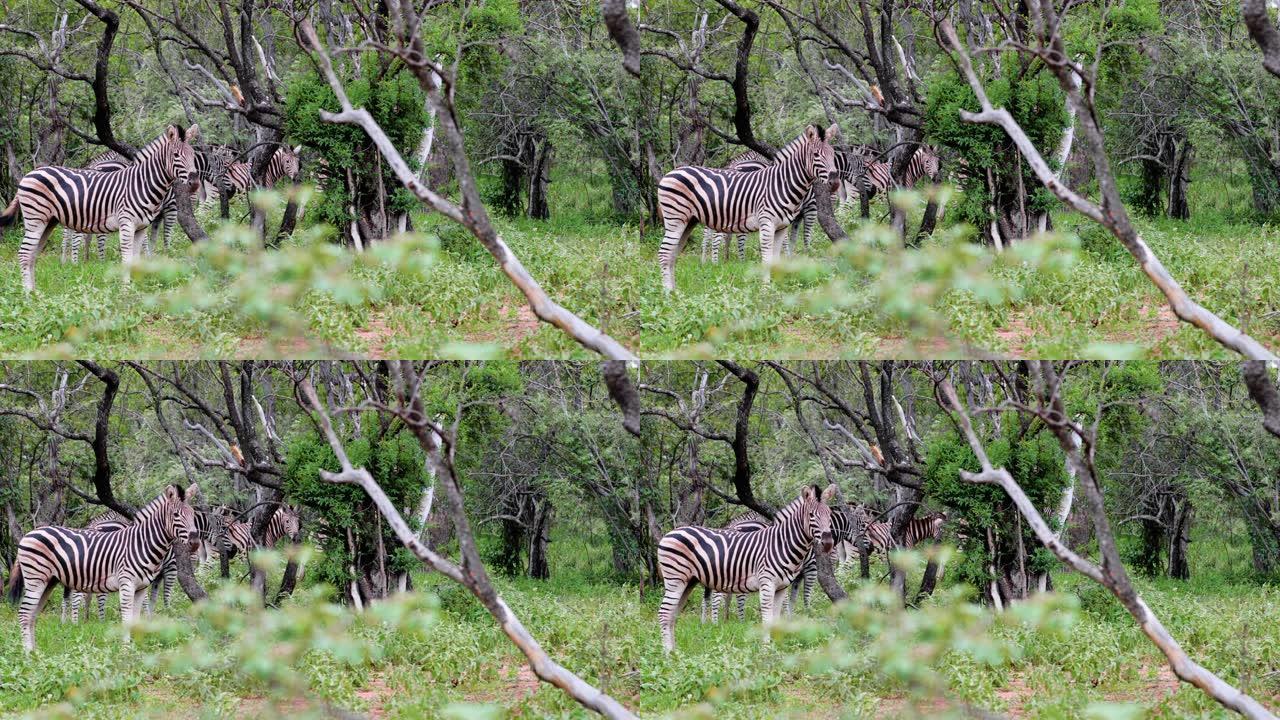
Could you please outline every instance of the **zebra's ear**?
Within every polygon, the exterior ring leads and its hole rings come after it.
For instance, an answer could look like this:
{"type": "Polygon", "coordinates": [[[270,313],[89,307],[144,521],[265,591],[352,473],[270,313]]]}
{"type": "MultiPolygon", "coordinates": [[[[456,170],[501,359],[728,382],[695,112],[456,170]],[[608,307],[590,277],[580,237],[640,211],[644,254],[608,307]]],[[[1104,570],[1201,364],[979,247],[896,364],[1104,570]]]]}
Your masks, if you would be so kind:
{"type": "Polygon", "coordinates": [[[815,501],[817,500],[816,486],[807,484],[803,488],[801,495],[802,499],[806,502],[815,501]]]}
{"type": "Polygon", "coordinates": [[[200,129],[198,124],[193,124],[186,132],[186,142],[189,144],[193,144],[200,138],[200,129]]]}
{"type": "Polygon", "coordinates": [[[292,149],[293,154],[296,155],[300,154],[302,147],[301,143],[292,149]]]}
{"type": "Polygon", "coordinates": [[[818,126],[812,125],[807,125],[805,129],[805,136],[808,141],[817,141],[822,140],[821,130],[818,126]]]}
{"type": "Polygon", "coordinates": [[[164,489],[163,494],[166,500],[173,501],[181,501],[185,498],[181,487],[173,484],[168,484],[164,489]]]}
{"type": "Polygon", "coordinates": [[[837,124],[832,123],[826,130],[826,139],[829,144],[833,143],[841,137],[841,132],[837,124]]]}
{"type": "Polygon", "coordinates": [[[182,140],[182,131],[177,125],[168,125],[166,131],[166,136],[169,141],[178,141],[182,140]]]}
{"type": "Polygon", "coordinates": [[[193,483],[188,486],[185,492],[188,499],[199,497],[201,491],[197,483],[193,483]]]}
{"type": "Polygon", "coordinates": [[[836,498],[839,491],[838,487],[833,483],[823,490],[821,495],[821,499],[824,504],[829,503],[836,498]]]}

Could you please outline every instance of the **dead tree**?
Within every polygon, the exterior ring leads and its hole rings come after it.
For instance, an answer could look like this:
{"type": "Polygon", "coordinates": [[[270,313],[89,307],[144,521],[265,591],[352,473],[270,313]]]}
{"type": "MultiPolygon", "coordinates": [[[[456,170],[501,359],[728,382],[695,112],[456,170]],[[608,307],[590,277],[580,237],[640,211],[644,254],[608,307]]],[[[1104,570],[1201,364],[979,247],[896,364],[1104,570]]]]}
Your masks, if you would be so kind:
{"type": "Polygon", "coordinates": [[[1073,552],[1059,540],[1021,487],[1006,469],[993,466],[970,420],[971,411],[959,398],[949,380],[941,379],[938,384],[939,395],[961,429],[983,470],[976,473],[961,470],[961,478],[969,482],[991,484],[1001,487],[1015,504],[1021,515],[1033,528],[1040,541],[1061,560],[1077,572],[1110,591],[1135,620],[1143,632],[1162,653],[1178,678],[1197,687],[1224,707],[1251,719],[1274,720],[1276,716],[1255,700],[1191,659],[1147,605],[1132,584],[1120,556],[1106,511],[1101,481],[1095,472],[1096,422],[1091,428],[1068,419],[1061,393],[1062,383],[1052,362],[1040,361],[1032,367],[1037,397],[1036,405],[1018,407],[1019,411],[1030,414],[1051,429],[1076,473],[1084,496],[1085,507],[1095,532],[1102,563],[1097,564],[1073,552]]]}
{"type": "Polygon", "coordinates": [[[1083,65],[1070,59],[1066,51],[1057,10],[1050,1],[1032,0],[1035,6],[1037,46],[1029,48],[1057,78],[1075,112],[1078,130],[1092,164],[1102,202],[1096,203],[1068,188],[1056,175],[1009,112],[992,105],[974,69],[968,52],[948,20],[940,20],[936,27],[944,48],[948,50],[979,102],[981,112],[961,111],[962,120],[997,125],[1005,131],[1046,188],[1071,208],[1107,229],[1133,257],[1150,280],[1162,293],[1178,318],[1198,327],[1220,344],[1248,358],[1277,361],[1275,353],[1190,298],[1133,226],[1124,205],[1107,156],[1103,132],[1093,98],[1094,74],[1083,65]]]}
{"type": "Polygon", "coordinates": [[[391,20],[397,47],[386,49],[406,64],[416,76],[435,109],[444,145],[452,163],[463,202],[458,205],[428,188],[411,169],[367,110],[354,108],[334,70],[327,51],[320,42],[309,20],[301,19],[295,28],[303,47],[307,48],[338,99],[342,110],[338,113],[321,112],[325,121],[358,125],[367,133],[404,186],[420,200],[451,220],[467,228],[494,258],[502,270],[524,295],[538,318],[557,327],[588,349],[613,359],[634,359],[634,355],[612,338],[553,301],[524,267],[491,224],[470,166],[453,102],[455,72],[427,58],[418,31],[422,23],[411,3],[396,3],[391,20]]]}
{"type": "Polygon", "coordinates": [[[511,610],[491,583],[475,542],[465,510],[461,483],[454,470],[457,430],[462,411],[460,406],[450,427],[431,421],[420,396],[422,380],[412,362],[392,363],[395,404],[379,410],[395,417],[413,432],[436,471],[436,475],[444,489],[446,506],[458,541],[461,560],[458,564],[437,554],[423,544],[367,470],[355,467],[350,461],[326,411],[310,383],[303,378],[299,384],[300,393],[323,432],[341,467],[339,472],[321,471],[322,480],[359,485],[376,505],[382,517],[391,525],[402,544],[427,566],[464,587],[475,596],[498,623],[502,630],[525,656],[530,667],[540,679],[559,688],[584,707],[609,718],[635,718],[634,714],[613,699],[550,658],[511,610]]]}

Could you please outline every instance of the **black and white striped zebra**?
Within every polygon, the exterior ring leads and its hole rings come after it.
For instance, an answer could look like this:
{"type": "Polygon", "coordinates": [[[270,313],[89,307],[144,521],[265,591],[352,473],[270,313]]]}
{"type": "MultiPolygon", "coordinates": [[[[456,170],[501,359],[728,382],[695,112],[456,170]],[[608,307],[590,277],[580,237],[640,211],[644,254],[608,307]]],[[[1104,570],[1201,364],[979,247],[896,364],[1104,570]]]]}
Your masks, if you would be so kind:
{"type": "Polygon", "coordinates": [[[825,552],[832,548],[831,510],[825,503],[835,492],[834,485],[821,493],[816,486],[806,486],[798,498],[781,511],[772,525],[753,532],[734,532],[694,526],[677,528],[669,532],[659,541],[657,553],[665,590],[658,614],[664,648],[669,653],[675,646],[674,628],[680,611],[698,583],[713,591],[738,593],[759,591],[763,624],[768,628],[777,617],[774,604],[775,593],[795,580],[811,547],[818,543],[825,552]]]}
{"type": "Polygon", "coordinates": [[[891,163],[879,160],[880,156],[871,146],[859,146],[865,161],[865,171],[862,182],[853,184],[851,196],[864,191],[868,193],[868,200],[872,199],[878,194],[884,194],[896,187],[912,188],[923,178],[929,178],[936,181],[940,170],[940,159],[937,151],[930,147],[921,145],[916,149],[904,170],[901,183],[895,183],[892,174],[891,163]]]}
{"type": "MultiPolygon", "coordinates": [[[[250,523],[240,520],[234,510],[223,506],[214,511],[222,516],[224,534],[222,544],[218,551],[227,555],[229,561],[241,553],[247,558],[249,551],[257,547],[268,548],[274,547],[282,538],[297,539],[300,527],[298,511],[293,506],[285,505],[277,509],[268,523],[262,545],[255,545],[252,539],[250,523]]],[[[158,581],[151,587],[150,606],[154,608],[159,606],[160,599],[168,608],[177,576],[177,563],[171,552],[165,559],[158,581]]],[[[199,562],[204,562],[210,557],[205,549],[214,547],[215,524],[210,513],[196,513],[196,526],[202,541],[199,562]]]]}
{"type": "MultiPolygon", "coordinates": [[[[88,238],[82,233],[64,228],[62,235],[62,260],[65,264],[69,258],[72,263],[80,263],[82,247],[86,258],[89,251],[87,240],[92,241],[92,237],[88,238]]],[[[129,159],[112,150],[107,150],[91,159],[83,168],[100,172],[111,172],[122,169],[131,164],[129,159]]],[[[107,236],[104,232],[96,235],[98,255],[100,260],[105,260],[107,236]]]]}
{"type": "MultiPolygon", "coordinates": [[[[209,549],[215,547],[217,524],[213,514],[221,516],[223,534],[221,546],[217,548],[220,554],[225,554],[229,560],[240,554],[246,554],[252,545],[249,523],[236,520],[234,511],[221,505],[212,512],[195,512],[195,526],[201,541],[199,553],[195,562],[203,563],[212,557],[209,549]]],[[[151,585],[149,608],[158,608],[161,600],[167,608],[170,603],[173,589],[177,576],[177,562],[172,550],[165,558],[157,580],[151,585]]]]}
{"type": "Polygon", "coordinates": [[[25,652],[34,651],[36,619],[53,590],[59,582],[71,590],[97,593],[119,591],[123,624],[128,627],[136,621],[135,594],[153,581],[169,549],[176,544],[194,545],[197,540],[193,510],[185,501],[186,493],[180,486],[168,485],[158,499],[141,510],[132,525],[113,532],[95,532],[52,526],[34,529],[19,540],[17,558],[9,590],[10,602],[20,603],[18,612],[25,652]]]}
{"type": "MultiPolygon", "coordinates": [[[[114,532],[125,528],[133,522],[114,511],[109,510],[89,520],[82,529],[97,532],[114,532]]],[[[70,611],[72,623],[80,622],[81,614],[85,607],[86,600],[96,599],[99,620],[105,620],[106,614],[106,593],[93,593],[92,595],[77,591],[71,593],[70,611]]],[[[67,603],[64,595],[63,606],[64,610],[63,621],[67,619],[65,613],[67,603]]]]}
{"type": "MultiPolygon", "coordinates": [[[[834,195],[839,199],[833,202],[833,209],[847,199],[856,187],[862,187],[863,177],[868,168],[868,164],[862,154],[837,151],[834,156],[834,168],[840,179],[839,189],[834,195]]],[[[816,184],[806,197],[798,213],[798,219],[791,224],[790,230],[783,247],[784,254],[790,255],[798,246],[797,238],[803,233],[803,241],[806,252],[810,248],[814,225],[817,218],[817,201],[815,193],[817,189],[816,184]]]]}
{"type": "Polygon", "coordinates": [[[20,209],[26,230],[18,253],[25,291],[34,291],[35,282],[35,259],[53,230],[60,224],[72,230],[87,233],[120,232],[122,260],[127,266],[136,260],[135,231],[155,221],[169,191],[176,184],[190,186],[192,193],[198,189],[199,178],[195,173],[194,152],[189,143],[199,136],[198,125],[187,130],[170,125],[162,136],[139,152],[134,164],[120,170],[105,172],[57,167],[42,167],[29,172],[19,183],[17,194],[0,216],[0,227],[13,223],[20,209]]]}
{"type": "MultiPolygon", "coordinates": [[[[773,163],[761,154],[753,150],[747,150],[733,158],[725,164],[723,169],[741,172],[750,172],[762,169],[773,163]]],[[[708,245],[710,245],[711,263],[718,263],[720,259],[720,251],[726,239],[725,233],[713,231],[709,227],[704,227],[702,242],[701,260],[705,262],[707,258],[708,245]]],[[[745,260],[747,233],[736,233],[739,260],[745,260]]],[[[728,249],[724,257],[728,257],[728,249]]]]}
{"type": "Polygon", "coordinates": [[[801,135],[779,151],[773,165],[758,170],[745,172],[691,166],[678,168],[666,174],[658,184],[658,198],[665,230],[659,253],[664,288],[669,291],[675,287],[675,261],[693,231],[700,222],[715,231],[737,233],[759,230],[763,263],[768,267],[776,261],[775,234],[794,218],[811,186],[817,183],[828,183],[834,159],[830,142],[839,136],[835,125],[826,130],[810,124],[801,135]]]}
{"type": "MultiPolygon", "coordinates": [[[[849,552],[856,552],[856,543],[868,526],[868,514],[864,506],[849,503],[838,509],[832,509],[832,530],[834,538],[834,544],[830,554],[835,564],[849,557],[849,552]]],[[[817,577],[818,566],[816,553],[812,551],[805,561],[801,574],[800,581],[791,585],[789,596],[789,604],[791,608],[797,608],[797,595],[802,589],[804,607],[809,607],[817,577]]]]}
{"type": "MultiPolygon", "coordinates": [[[[727,531],[742,532],[753,532],[764,528],[771,524],[769,520],[755,511],[748,511],[733,518],[720,529],[727,531]]],[[[718,592],[711,592],[710,612],[712,623],[719,622],[721,610],[726,598],[726,593],[718,592]]],[[[734,595],[736,599],[737,615],[740,620],[745,620],[746,593],[739,593],[734,595]]],[[[706,621],[707,600],[704,593],[702,620],[706,621]]]]}
{"type": "MultiPolygon", "coordinates": [[[[923,516],[912,518],[908,523],[904,533],[902,548],[911,548],[926,540],[939,541],[947,517],[945,513],[933,513],[923,516]]],[[[874,522],[868,524],[866,530],[869,553],[884,552],[887,557],[890,552],[899,547],[894,543],[891,532],[891,524],[887,522],[874,522]]]]}

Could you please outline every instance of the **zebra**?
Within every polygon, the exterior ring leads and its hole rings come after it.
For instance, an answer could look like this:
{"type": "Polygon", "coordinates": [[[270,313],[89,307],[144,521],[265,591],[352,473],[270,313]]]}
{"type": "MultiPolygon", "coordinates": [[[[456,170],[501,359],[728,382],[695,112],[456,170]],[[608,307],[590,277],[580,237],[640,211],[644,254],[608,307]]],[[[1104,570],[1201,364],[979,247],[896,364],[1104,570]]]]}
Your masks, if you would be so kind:
{"type": "MultiPolygon", "coordinates": [[[[112,150],[107,150],[91,159],[83,168],[87,170],[94,170],[100,172],[111,172],[122,169],[131,164],[131,160],[112,150]]],[[[69,255],[71,262],[76,263],[81,261],[81,249],[86,239],[85,234],[65,229],[62,234],[62,262],[66,264],[69,255]]],[[[96,235],[99,260],[105,260],[107,236],[104,232],[96,235]]],[[[87,259],[88,247],[84,247],[84,253],[87,259]]]]}
{"type": "Polygon", "coordinates": [[[886,193],[895,187],[912,188],[923,178],[937,179],[940,169],[940,159],[938,153],[933,148],[921,145],[916,150],[906,165],[901,183],[897,184],[893,181],[891,163],[879,160],[880,155],[871,146],[861,146],[857,148],[865,160],[866,168],[862,183],[854,183],[851,195],[863,191],[867,192],[868,201],[878,194],[886,193]]]}
{"type": "Polygon", "coordinates": [[[134,165],[110,172],[51,167],[37,168],[23,177],[13,200],[0,215],[0,228],[16,220],[20,205],[25,228],[24,238],[18,253],[25,292],[34,292],[36,257],[54,228],[60,223],[72,230],[95,233],[120,230],[121,254],[126,267],[136,260],[134,234],[141,227],[154,221],[161,209],[167,193],[176,183],[187,184],[193,193],[198,189],[199,177],[194,175],[194,152],[189,143],[199,137],[199,128],[194,124],[188,131],[171,124],[159,139],[140,150],[134,165]]]}
{"type": "MultiPolygon", "coordinates": [[[[864,534],[868,524],[868,512],[864,507],[853,503],[848,503],[838,512],[833,512],[831,525],[834,538],[834,545],[830,554],[838,563],[849,556],[850,548],[856,549],[856,540],[864,534]]],[[[805,561],[800,573],[801,581],[790,586],[789,603],[791,608],[797,608],[797,594],[803,589],[803,600],[805,608],[809,608],[813,590],[817,577],[818,566],[816,553],[812,550],[805,561]]]]}
{"type": "MultiPolygon", "coordinates": [[[[761,169],[772,164],[770,160],[761,154],[753,150],[748,150],[731,159],[722,169],[743,172],[750,172],[761,169]]],[[[720,258],[720,250],[725,240],[725,234],[713,231],[709,228],[703,229],[701,260],[706,261],[708,243],[711,248],[711,263],[718,263],[720,258]]],[[[738,258],[745,261],[747,233],[737,233],[738,258]]]]}
{"type": "Polygon", "coordinates": [[[826,553],[833,545],[830,508],[825,504],[837,491],[834,485],[821,492],[817,486],[806,486],[797,499],[780,511],[774,524],[752,532],[730,532],[695,526],[677,528],[669,532],[659,541],[657,553],[665,590],[658,616],[665,652],[671,652],[675,645],[675,625],[680,611],[697,584],[701,583],[713,591],[740,593],[759,590],[763,625],[768,629],[776,618],[773,601],[776,592],[793,581],[810,549],[817,542],[826,553]]]}
{"type": "MultiPolygon", "coordinates": [[[[195,515],[195,526],[201,541],[197,563],[203,563],[212,557],[207,548],[214,547],[215,530],[214,513],[222,517],[223,539],[218,551],[231,559],[239,553],[247,553],[252,544],[249,523],[235,520],[235,511],[221,505],[212,513],[199,511],[195,515]]],[[[150,588],[149,615],[152,609],[158,608],[161,598],[166,608],[170,605],[173,587],[177,577],[177,560],[172,550],[166,555],[157,580],[150,588]]]]}
{"type": "MultiPolygon", "coordinates": [[[[840,179],[838,198],[842,202],[848,199],[852,191],[849,189],[861,186],[870,164],[860,153],[837,151],[834,156],[834,168],[840,179]]],[[[789,256],[798,246],[797,239],[802,231],[805,250],[809,250],[814,226],[817,216],[817,185],[808,192],[797,216],[802,222],[792,222],[789,233],[783,245],[783,252],[789,256]]],[[[887,163],[879,163],[887,167],[887,163]]]]}
{"type": "MultiPolygon", "coordinates": [[[[84,526],[83,530],[98,532],[112,532],[120,530],[130,525],[131,521],[115,511],[109,510],[93,518],[84,526]]],[[[91,595],[87,593],[76,591],[71,593],[71,622],[76,623],[80,622],[81,612],[85,607],[85,602],[91,595]]],[[[93,593],[92,596],[96,598],[99,620],[105,620],[106,614],[106,593],[93,593]]],[[[64,594],[63,611],[63,622],[67,621],[65,614],[67,603],[64,594]]]]}
{"type": "Polygon", "coordinates": [[[142,509],[132,525],[113,532],[93,532],[54,526],[41,527],[29,532],[19,541],[17,558],[9,589],[9,601],[20,604],[18,613],[25,652],[33,652],[35,645],[35,626],[39,613],[59,581],[72,590],[95,592],[120,591],[122,623],[128,628],[138,619],[134,604],[135,593],[152,582],[166,554],[175,543],[195,544],[194,512],[186,500],[186,492],[178,485],[168,485],[157,499],[142,509]]]}
{"type": "MultiPolygon", "coordinates": [[[[233,509],[224,506],[217,508],[215,512],[223,517],[224,541],[218,551],[227,555],[228,561],[238,554],[244,554],[247,559],[249,551],[257,547],[273,548],[284,536],[296,540],[299,530],[299,513],[293,506],[286,505],[279,507],[268,522],[262,545],[256,546],[252,540],[250,523],[236,519],[237,515],[233,509]]],[[[160,572],[160,579],[151,587],[150,604],[153,608],[158,607],[158,600],[162,599],[165,606],[169,605],[174,583],[177,577],[177,566],[176,559],[171,552],[165,559],[160,572]]],[[[198,562],[204,563],[210,556],[203,549],[214,545],[214,524],[209,513],[196,513],[196,527],[200,535],[202,552],[198,562]]]]}
{"type": "Polygon", "coordinates": [[[736,233],[759,230],[763,263],[768,269],[776,260],[774,234],[794,217],[810,187],[816,182],[827,183],[834,160],[830,142],[839,136],[839,128],[834,125],[824,131],[820,126],[808,125],[802,134],[779,151],[774,164],[762,169],[746,172],[690,166],[677,168],[666,174],[659,183],[658,195],[665,231],[659,253],[664,289],[671,292],[675,286],[674,262],[697,224],[701,223],[716,231],[736,233]]]}
{"type": "MultiPolygon", "coordinates": [[[[733,518],[720,529],[727,531],[740,532],[753,532],[764,528],[771,524],[769,520],[755,511],[748,511],[733,518]]],[[[712,596],[710,606],[712,623],[719,622],[721,609],[725,599],[726,593],[707,590],[703,599],[702,619],[705,623],[707,606],[706,597],[707,592],[712,596]]],[[[735,595],[736,599],[737,615],[740,620],[745,620],[745,612],[746,594],[740,593],[735,595]]]]}
{"type": "MultiPolygon", "coordinates": [[[[940,512],[914,518],[908,522],[901,547],[910,548],[926,540],[939,541],[948,515],[944,512],[940,512]]],[[[875,522],[867,524],[866,531],[868,548],[869,552],[884,552],[887,558],[889,553],[898,546],[894,542],[891,532],[891,524],[887,522],[875,522]]]]}

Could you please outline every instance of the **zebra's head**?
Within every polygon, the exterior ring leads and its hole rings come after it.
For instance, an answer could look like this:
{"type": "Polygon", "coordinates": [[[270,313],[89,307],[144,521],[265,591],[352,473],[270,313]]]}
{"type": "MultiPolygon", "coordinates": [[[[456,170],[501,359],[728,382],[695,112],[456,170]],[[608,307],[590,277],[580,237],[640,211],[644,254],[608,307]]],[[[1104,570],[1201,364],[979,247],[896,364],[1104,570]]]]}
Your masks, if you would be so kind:
{"type": "Polygon", "coordinates": [[[828,486],[825,490],[820,490],[815,484],[804,488],[801,495],[802,503],[802,511],[806,520],[805,525],[810,539],[815,543],[819,543],[823,552],[828,553],[832,550],[834,543],[831,508],[826,503],[836,496],[837,489],[835,485],[828,486]]]}
{"type": "Polygon", "coordinates": [[[826,184],[831,192],[838,191],[840,182],[836,169],[835,153],[831,144],[839,139],[840,133],[838,125],[833,124],[824,130],[820,125],[808,125],[805,130],[804,138],[810,152],[811,165],[810,169],[816,182],[826,184]]]}
{"type": "Polygon", "coordinates": [[[283,176],[287,177],[292,181],[296,181],[299,174],[299,156],[302,146],[299,145],[292,148],[282,147],[277,150],[276,154],[280,161],[280,165],[283,176]]]}
{"type": "Polygon", "coordinates": [[[197,193],[200,188],[200,176],[196,165],[195,152],[191,145],[199,139],[200,135],[199,125],[193,125],[189,128],[184,130],[181,126],[171,125],[166,129],[165,142],[169,151],[170,169],[176,185],[186,184],[189,193],[197,193]]]}
{"type": "Polygon", "coordinates": [[[940,158],[936,149],[929,146],[921,146],[917,152],[924,175],[932,181],[937,182],[939,178],[940,168],[940,158]]]}
{"type": "Polygon", "coordinates": [[[198,552],[200,545],[200,538],[195,519],[195,512],[187,501],[187,492],[177,485],[169,484],[165,489],[162,495],[171,534],[175,544],[186,543],[190,552],[198,552]]]}
{"type": "Polygon", "coordinates": [[[297,540],[300,530],[300,514],[296,507],[289,505],[283,505],[279,511],[282,523],[282,528],[286,536],[295,541],[297,540]]]}

